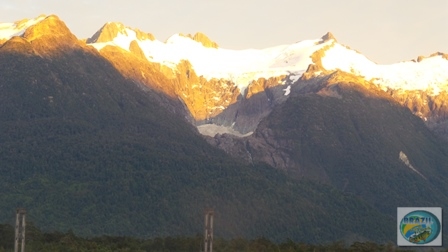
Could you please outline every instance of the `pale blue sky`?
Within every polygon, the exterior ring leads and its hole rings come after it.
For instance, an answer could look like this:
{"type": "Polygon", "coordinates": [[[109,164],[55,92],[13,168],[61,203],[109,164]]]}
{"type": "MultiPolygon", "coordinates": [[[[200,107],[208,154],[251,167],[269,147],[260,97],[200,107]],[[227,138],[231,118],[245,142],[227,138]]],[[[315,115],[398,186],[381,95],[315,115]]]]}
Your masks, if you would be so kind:
{"type": "Polygon", "coordinates": [[[439,50],[448,54],[448,0],[312,0],[161,0],[4,0],[0,0],[0,22],[11,22],[44,14],[57,14],[78,38],[86,38],[91,36],[107,21],[116,21],[155,35],[157,39],[164,41],[170,36],[176,33],[188,33],[203,32],[222,47],[232,49],[263,48],[283,44],[289,44],[302,40],[319,38],[328,31],[332,32],[339,42],[359,51],[377,63],[392,63],[415,58],[420,55],[428,55],[439,50]]]}

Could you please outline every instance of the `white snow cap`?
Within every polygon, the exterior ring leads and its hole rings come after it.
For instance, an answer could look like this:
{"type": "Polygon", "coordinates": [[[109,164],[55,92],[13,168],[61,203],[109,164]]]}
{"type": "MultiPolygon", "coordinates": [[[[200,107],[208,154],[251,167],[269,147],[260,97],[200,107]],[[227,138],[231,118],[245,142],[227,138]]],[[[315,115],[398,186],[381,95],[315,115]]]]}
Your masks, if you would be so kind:
{"type": "Polygon", "coordinates": [[[31,26],[41,21],[47,17],[46,15],[40,15],[39,17],[32,19],[27,19],[19,21],[12,23],[0,23],[0,40],[7,40],[15,36],[22,36],[25,31],[31,26]]]}
{"type": "Polygon", "coordinates": [[[338,44],[332,36],[325,36],[321,39],[300,41],[295,43],[260,49],[233,50],[220,48],[206,48],[199,42],[178,34],[171,36],[165,43],[158,40],[137,40],[136,33],[131,29],[126,27],[125,31],[120,32],[112,41],[92,44],[99,50],[107,45],[115,45],[129,51],[130,42],[135,40],[143,51],[147,59],[152,62],[157,62],[173,68],[182,60],[188,60],[198,75],[208,79],[219,78],[230,80],[243,92],[252,81],[262,77],[267,78],[288,75],[301,76],[306,70],[309,64],[312,64],[311,55],[318,50],[328,45],[321,62],[324,68],[328,70],[340,70],[362,76],[372,81],[384,89],[423,90],[429,90],[431,95],[437,95],[440,90],[446,90],[448,83],[448,61],[439,55],[427,58],[419,62],[409,61],[388,65],[379,65],[371,61],[361,54],[342,45],[338,44]]]}
{"type": "Polygon", "coordinates": [[[207,79],[220,78],[231,80],[243,91],[252,81],[262,77],[267,78],[288,75],[292,73],[301,75],[312,62],[310,57],[312,53],[326,45],[328,42],[319,44],[320,40],[307,40],[288,45],[282,45],[260,50],[254,49],[238,50],[234,50],[219,48],[206,48],[199,42],[195,41],[190,38],[177,34],[170,37],[165,43],[158,40],[141,40],[137,39],[136,34],[132,29],[127,28],[120,32],[112,41],[108,42],[91,44],[99,50],[108,45],[116,45],[128,51],[130,43],[135,40],[143,51],[147,59],[152,62],[157,62],[174,68],[181,60],[188,60],[192,65],[197,75],[202,76],[207,79]]]}
{"type": "Polygon", "coordinates": [[[353,50],[351,50],[339,44],[335,44],[334,46],[325,52],[325,56],[322,60],[323,67],[329,70],[339,69],[346,72],[351,72],[357,75],[364,76],[365,79],[372,81],[385,89],[419,90],[430,91],[430,94],[437,95],[442,90],[447,90],[448,84],[448,60],[444,59],[442,55],[438,55],[424,59],[419,62],[413,61],[406,61],[389,65],[379,65],[369,60],[363,55],[353,50]]]}

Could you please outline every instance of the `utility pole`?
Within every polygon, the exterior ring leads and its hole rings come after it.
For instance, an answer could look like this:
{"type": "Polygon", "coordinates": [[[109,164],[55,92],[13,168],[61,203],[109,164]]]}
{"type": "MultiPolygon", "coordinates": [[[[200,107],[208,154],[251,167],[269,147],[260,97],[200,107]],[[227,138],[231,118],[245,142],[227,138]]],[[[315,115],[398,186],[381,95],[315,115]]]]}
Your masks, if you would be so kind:
{"type": "Polygon", "coordinates": [[[22,208],[18,208],[16,211],[16,217],[15,236],[15,241],[14,252],[19,252],[19,241],[21,244],[21,252],[25,252],[25,226],[26,226],[25,222],[26,210],[22,208]]]}
{"type": "Polygon", "coordinates": [[[214,210],[212,209],[206,209],[205,214],[205,227],[204,246],[204,252],[213,252],[213,220],[214,210]]]}

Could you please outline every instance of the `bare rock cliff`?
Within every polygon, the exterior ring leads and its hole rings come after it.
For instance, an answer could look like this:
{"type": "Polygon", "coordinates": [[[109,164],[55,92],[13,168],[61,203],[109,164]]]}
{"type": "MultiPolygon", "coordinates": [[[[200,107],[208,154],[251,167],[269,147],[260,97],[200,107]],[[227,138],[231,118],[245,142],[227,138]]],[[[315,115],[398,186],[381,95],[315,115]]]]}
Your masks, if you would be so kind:
{"type": "Polygon", "coordinates": [[[116,22],[111,22],[107,23],[90,38],[85,42],[90,43],[95,43],[108,42],[113,40],[120,33],[124,33],[122,34],[128,35],[126,29],[126,28],[135,32],[136,34],[136,38],[139,40],[155,40],[155,38],[152,34],[148,33],[145,33],[137,29],[133,29],[126,26],[120,23],[116,22]]]}
{"type": "Polygon", "coordinates": [[[201,43],[204,47],[209,48],[217,48],[219,47],[217,43],[213,41],[204,34],[200,32],[197,32],[197,33],[193,35],[189,34],[186,35],[180,34],[182,36],[187,37],[197,42],[201,43]]]}

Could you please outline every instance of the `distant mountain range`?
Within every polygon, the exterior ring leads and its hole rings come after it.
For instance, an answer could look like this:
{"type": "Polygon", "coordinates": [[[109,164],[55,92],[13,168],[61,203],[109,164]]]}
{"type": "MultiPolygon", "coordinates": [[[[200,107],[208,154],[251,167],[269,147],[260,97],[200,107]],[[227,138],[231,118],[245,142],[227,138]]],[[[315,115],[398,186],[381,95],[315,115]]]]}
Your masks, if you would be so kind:
{"type": "Polygon", "coordinates": [[[277,240],[289,239],[316,243],[340,240],[394,241],[396,237],[396,206],[446,206],[448,201],[448,122],[447,113],[448,55],[440,53],[390,65],[377,65],[358,52],[338,43],[330,32],[321,38],[263,49],[231,50],[221,48],[204,34],[186,35],[176,34],[163,43],[150,34],[118,23],[107,23],[89,39],[77,39],[57,16],[52,15],[0,25],[0,169],[2,176],[0,203],[0,219],[8,223],[14,209],[20,205],[29,209],[30,219],[45,230],[72,230],[82,235],[114,234],[147,237],[202,233],[202,211],[207,207],[214,207],[216,212],[216,235],[224,237],[266,237],[277,240]]]}

